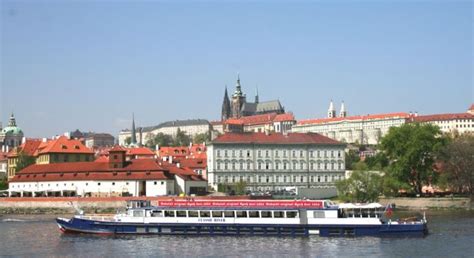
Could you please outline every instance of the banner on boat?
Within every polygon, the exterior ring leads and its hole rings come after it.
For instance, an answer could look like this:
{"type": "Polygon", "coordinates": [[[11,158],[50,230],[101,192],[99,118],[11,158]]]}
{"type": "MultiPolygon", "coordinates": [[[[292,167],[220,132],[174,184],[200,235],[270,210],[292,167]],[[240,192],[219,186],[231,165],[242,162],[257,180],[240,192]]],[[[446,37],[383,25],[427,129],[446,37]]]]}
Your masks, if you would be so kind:
{"type": "Polygon", "coordinates": [[[158,206],[179,207],[265,207],[300,208],[323,208],[323,201],[296,200],[294,201],[237,201],[210,201],[198,200],[194,201],[182,200],[173,200],[171,201],[158,201],[158,206]]]}

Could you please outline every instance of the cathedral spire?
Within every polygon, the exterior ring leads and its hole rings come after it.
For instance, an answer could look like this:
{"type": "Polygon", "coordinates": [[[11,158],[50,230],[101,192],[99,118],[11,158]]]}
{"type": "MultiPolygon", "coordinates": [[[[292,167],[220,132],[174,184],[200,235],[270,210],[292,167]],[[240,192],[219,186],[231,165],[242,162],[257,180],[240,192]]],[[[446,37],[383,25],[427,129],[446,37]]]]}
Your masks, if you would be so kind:
{"type": "Polygon", "coordinates": [[[136,135],[136,131],[134,117],[134,113],[132,113],[132,123],[131,140],[130,145],[135,145],[137,144],[136,135]]]}
{"type": "Polygon", "coordinates": [[[336,111],[334,107],[333,101],[331,100],[328,110],[328,118],[335,118],[336,116],[336,111]]]}
{"type": "Polygon", "coordinates": [[[224,121],[231,117],[231,110],[230,101],[228,95],[227,88],[227,84],[225,87],[225,92],[222,107],[221,116],[221,120],[224,121]]]}
{"type": "Polygon", "coordinates": [[[234,96],[242,96],[242,93],[240,81],[240,73],[238,73],[236,85],[236,89],[234,93],[234,96]]]}
{"type": "Polygon", "coordinates": [[[344,101],[342,101],[340,112],[339,116],[342,117],[346,117],[347,115],[347,110],[346,112],[344,101]]]}
{"type": "Polygon", "coordinates": [[[258,104],[259,102],[259,95],[258,90],[258,86],[257,84],[256,88],[255,103],[258,104]]]}

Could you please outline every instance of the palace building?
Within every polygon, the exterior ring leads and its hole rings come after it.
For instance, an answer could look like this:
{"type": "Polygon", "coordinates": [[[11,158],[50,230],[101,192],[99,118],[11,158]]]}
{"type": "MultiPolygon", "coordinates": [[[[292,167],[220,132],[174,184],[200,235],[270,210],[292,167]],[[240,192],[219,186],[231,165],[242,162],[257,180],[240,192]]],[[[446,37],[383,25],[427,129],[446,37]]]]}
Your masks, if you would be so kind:
{"type": "Polygon", "coordinates": [[[219,184],[230,185],[245,182],[247,190],[254,191],[258,190],[262,191],[267,190],[275,191],[287,189],[288,187],[317,188],[333,188],[336,181],[344,178],[345,170],[344,149],[346,145],[317,133],[268,133],[247,132],[243,133],[227,133],[218,137],[208,146],[207,157],[208,168],[207,172],[208,184],[217,191],[219,184]]]}

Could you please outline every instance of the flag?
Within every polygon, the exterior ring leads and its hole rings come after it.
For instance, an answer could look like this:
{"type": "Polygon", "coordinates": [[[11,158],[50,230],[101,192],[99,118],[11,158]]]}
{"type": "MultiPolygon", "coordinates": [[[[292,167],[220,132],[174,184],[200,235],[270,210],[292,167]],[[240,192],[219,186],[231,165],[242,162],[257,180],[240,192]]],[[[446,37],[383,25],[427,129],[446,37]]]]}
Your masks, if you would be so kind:
{"type": "Polygon", "coordinates": [[[392,209],[390,204],[389,204],[386,209],[385,213],[387,217],[391,217],[392,215],[392,209]]]}

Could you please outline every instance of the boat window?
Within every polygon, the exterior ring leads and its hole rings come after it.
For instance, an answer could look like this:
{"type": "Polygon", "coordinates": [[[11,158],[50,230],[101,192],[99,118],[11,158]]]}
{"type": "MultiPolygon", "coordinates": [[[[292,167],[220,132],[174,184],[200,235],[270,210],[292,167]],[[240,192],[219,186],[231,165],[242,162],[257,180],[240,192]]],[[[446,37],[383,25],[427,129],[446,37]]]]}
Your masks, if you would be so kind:
{"type": "Polygon", "coordinates": [[[198,217],[199,214],[198,211],[188,211],[188,216],[191,217],[198,217]]]}
{"type": "Polygon", "coordinates": [[[314,218],[325,218],[325,212],[323,211],[314,211],[314,218]]]}
{"type": "Polygon", "coordinates": [[[177,211],[177,217],[186,217],[186,211],[182,210],[183,211],[177,211]]]}
{"type": "Polygon", "coordinates": [[[283,218],[284,216],[284,211],[274,211],[273,214],[274,214],[274,218],[283,218]]]}
{"type": "Polygon", "coordinates": [[[222,217],[223,213],[222,211],[212,211],[212,217],[222,217]]]}
{"type": "Polygon", "coordinates": [[[200,217],[210,217],[210,211],[200,211],[200,217]]]}
{"type": "Polygon", "coordinates": [[[234,216],[234,211],[224,211],[224,217],[226,217],[233,218],[234,216]]]}
{"type": "Polygon", "coordinates": [[[298,217],[298,212],[296,211],[287,211],[286,213],[286,217],[289,218],[294,218],[298,217]]]}
{"type": "Polygon", "coordinates": [[[152,211],[151,216],[154,217],[163,217],[163,212],[161,211],[152,211]]]}
{"type": "Polygon", "coordinates": [[[249,211],[249,217],[252,218],[257,218],[261,217],[259,215],[259,211],[249,211]]]}
{"type": "Polygon", "coordinates": [[[271,218],[272,216],[272,215],[271,211],[261,211],[261,217],[264,218],[271,218]]]}
{"type": "Polygon", "coordinates": [[[166,218],[167,217],[175,217],[175,211],[173,210],[174,211],[170,210],[166,210],[164,213],[166,218]]]}
{"type": "Polygon", "coordinates": [[[142,210],[136,210],[133,212],[133,216],[136,217],[143,217],[144,215],[144,211],[142,210]]]}
{"type": "Polygon", "coordinates": [[[236,214],[237,218],[247,218],[247,211],[236,211],[236,214]]]}

